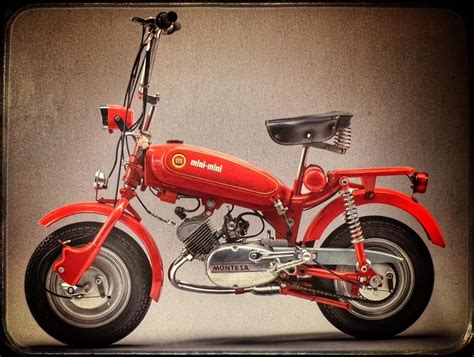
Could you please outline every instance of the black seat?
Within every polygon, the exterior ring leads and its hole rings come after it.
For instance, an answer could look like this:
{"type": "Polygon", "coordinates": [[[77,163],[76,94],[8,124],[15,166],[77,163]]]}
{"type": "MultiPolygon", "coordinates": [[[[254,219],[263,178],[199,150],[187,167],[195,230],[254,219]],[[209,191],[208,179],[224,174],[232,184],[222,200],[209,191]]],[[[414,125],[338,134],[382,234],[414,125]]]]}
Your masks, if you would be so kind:
{"type": "Polygon", "coordinates": [[[282,145],[301,145],[322,142],[331,139],[336,133],[340,129],[349,127],[351,122],[352,114],[346,112],[334,111],[333,112],[289,118],[274,119],[265,121],[268,132],[273,141],[282,145]]]}

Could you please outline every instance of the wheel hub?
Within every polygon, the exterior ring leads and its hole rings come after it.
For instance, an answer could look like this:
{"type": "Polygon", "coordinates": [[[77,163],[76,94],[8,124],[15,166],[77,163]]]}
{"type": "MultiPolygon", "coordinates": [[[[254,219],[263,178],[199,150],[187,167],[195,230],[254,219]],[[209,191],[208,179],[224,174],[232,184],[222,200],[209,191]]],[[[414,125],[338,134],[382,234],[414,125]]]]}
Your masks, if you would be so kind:
{"type": "Polygon", "coordinates": [[[367,299],[371,301],[380,301],[384,300],[390,296],[396,283],[395,278],[394,279],[395,274],[394,270],[387,264],[376,264],[371,267],[377,273],[369,280],[369,285],[359,289],[360,295],[367,299]]]}
{"type": "Polygon", "coordinates": [[[53,311],[64,320],[74,326],[90,328],[101,326],[106,324],[113,320],[122,312],[131,296],[131,278],[129,273],[120,257],[104,246],[92,266],[86,271],[78,284],[73,287],[60,279],[51,269],[47,276],[47,288],[58,295],[48,294],[47,298],[53,311]]]}
{"type": "MultiPolygon", "coordinates": [[[[367,238],[365,241],[365,247],[401,257],[403,261],[397,264],[375,264],[371,267],[379,278],[369,280],[367,286],[363,288],[358,288],[358,293],[370,303],[366,303],[358,301],[352,301],[352,306],[351,313],[360,318],[370,320],[378,320],[386,318],[395,314],[402,309],[410,297],[414,286],[414,270],[413,265],[407,255],[400,246],[392,242],[379,238],[367,238]],[[382,284],[379,288],[380,280],[382,284]]],[[[349,296],[353,293],[351,284],[339,281],[334,281],[336,294],[349,296]]],[[[348,266],[338,266],[337,271],[350,271],[348,266]]]]}

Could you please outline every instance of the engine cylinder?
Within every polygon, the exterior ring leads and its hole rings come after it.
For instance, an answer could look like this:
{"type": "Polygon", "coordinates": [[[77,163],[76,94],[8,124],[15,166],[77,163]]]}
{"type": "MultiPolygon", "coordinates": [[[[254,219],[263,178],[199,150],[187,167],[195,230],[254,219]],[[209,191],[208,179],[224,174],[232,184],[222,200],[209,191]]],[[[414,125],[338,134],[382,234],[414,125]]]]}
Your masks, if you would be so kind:
{"type": "Polygon", "coordinates": [[[207,255],[215,246],[218,240],[216,232],[212,227],[209,220],[200,215],[195,217],[184,220],[177,228],[177,235],[180,240],[182,240],[188,253],[197,259],[204,260],[207,255]]]}

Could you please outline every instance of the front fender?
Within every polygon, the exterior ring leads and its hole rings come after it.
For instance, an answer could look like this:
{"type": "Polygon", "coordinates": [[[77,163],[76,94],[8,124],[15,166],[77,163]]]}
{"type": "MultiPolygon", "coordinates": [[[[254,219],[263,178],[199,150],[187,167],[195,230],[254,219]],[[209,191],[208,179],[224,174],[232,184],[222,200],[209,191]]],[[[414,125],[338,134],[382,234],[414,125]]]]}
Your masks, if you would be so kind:
{"type": "MultiPolygon", "coordinates": [[[[374,191],[374,197],[370,199],[366,198],[364,189],[353,192],[356,205],[359,206],[369,204],[385,204],[397,207],[412,215],[422,226],[431,242],[441,247],[445,247],[445,243],[443,235],[439,226],[429,212],[424,206],[417,202],[407,195],[397,191],[377,187],[374,191]]],[[[324,231],[332,221],[344,212],[344,202],[342,197],[332,201],[317,214],[311,222],[303,238],[303,243],[320,239],[324,231]]]]}
{"type": "MultiPolygon", "coordinates": [[[[147,229],[134,217],[128,213],[124,212],[118,220],[127,226],[138,237],[145,247],[151,264],[152,272],[152,284],[150,292],[150,296],[154,301],[158,301],[163,283],[163,266],[161,256],[153,238],[147,229]]],[[[73,215],[84,214],[97,214],[105,216],[109,216],[115,208],[106,204],[94,202],[79,202],[60,207],[50,212],[38,221],[40,225],[49,226],[58,221],[73,215]]]]}

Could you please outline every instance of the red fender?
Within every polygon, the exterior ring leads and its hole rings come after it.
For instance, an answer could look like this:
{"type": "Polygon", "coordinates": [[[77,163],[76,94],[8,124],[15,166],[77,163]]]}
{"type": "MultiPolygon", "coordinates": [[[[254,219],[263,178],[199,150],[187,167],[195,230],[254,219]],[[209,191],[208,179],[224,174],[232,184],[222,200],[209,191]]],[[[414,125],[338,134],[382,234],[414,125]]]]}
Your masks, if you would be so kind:
{"type": "MultiPolygon", "coordinates": [[[[153,238],[147,229],[134,217],[131,214],[124,212],[118,220],[133,231],[144,245],[148,254],[152,269],[152,283],[150,297],[157,302],[160,295],[163,282],[163,266],[161,257],[159,251],[153,238]]],[[[50,212],[38,221],[42,226],[48,226],[60,220],[73,215],[89,213],[97,214],[105,216],[109,216],[115,208],[106,204],[94,202],[80,202],[60,207],[50,212]]]]}
{"type": "MultiPolygon", "coordinates": [[[[381,188],[376,188],[374,197],[370,199],[366,198],[364,189],[352,192],[357,206],[368,204],[387,204],[402,209],[410,214],[417,219],[424,229],[431,242],[441,247],[445,247],[445,242],[440,227],[425,207],[419,203],[415,201],[409,196],[397,191],[381,188]]],[[[315,216],[311,222],[307,230],[303,239],[303,243],[320,239],[327,226],[336,218],[344,212],[344,202],[342,197],[332,201],[315,216]]]]}

